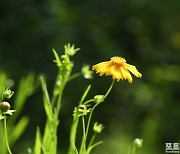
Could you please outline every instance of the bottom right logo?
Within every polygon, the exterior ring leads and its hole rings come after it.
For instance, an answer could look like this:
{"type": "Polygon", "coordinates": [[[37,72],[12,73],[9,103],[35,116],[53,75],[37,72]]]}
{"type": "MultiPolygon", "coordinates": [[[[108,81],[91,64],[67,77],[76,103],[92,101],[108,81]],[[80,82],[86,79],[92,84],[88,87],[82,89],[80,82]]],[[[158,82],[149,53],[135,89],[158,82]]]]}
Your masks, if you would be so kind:
{"type": "Polygon", "coordinates": [[[178,143],[165,143],[165,152],[168,153],[180,153],[180,144],[178,143]]]}

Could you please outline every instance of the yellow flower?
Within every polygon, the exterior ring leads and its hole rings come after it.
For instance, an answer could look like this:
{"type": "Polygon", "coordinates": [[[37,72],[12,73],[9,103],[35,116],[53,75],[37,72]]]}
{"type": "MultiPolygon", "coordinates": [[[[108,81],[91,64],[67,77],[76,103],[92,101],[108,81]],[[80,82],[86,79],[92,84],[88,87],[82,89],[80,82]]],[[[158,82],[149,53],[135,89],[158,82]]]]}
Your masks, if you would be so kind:
{"type": "Polygon", "coordinates": [[[132,83],[132,79],[133,80],[131,75],[130,72],[136,76],[136,77],[141,78],[142,76],[142,74],[138,72],[138,71],[135,66],[128,64],[127,64],[125,59],[121,57],[113,57],[109,60],[111,61],[102,62],[97,64],[92,67],[92,70],[95,70],[97,74],[98,72],[100,76],[101,76],[105,74],[106,75],[112,75],[112,77],[115,81],[116,78],[118,82],[120,79],[124,80],[122,79],[127,79],[129,83],[132,83]]]}

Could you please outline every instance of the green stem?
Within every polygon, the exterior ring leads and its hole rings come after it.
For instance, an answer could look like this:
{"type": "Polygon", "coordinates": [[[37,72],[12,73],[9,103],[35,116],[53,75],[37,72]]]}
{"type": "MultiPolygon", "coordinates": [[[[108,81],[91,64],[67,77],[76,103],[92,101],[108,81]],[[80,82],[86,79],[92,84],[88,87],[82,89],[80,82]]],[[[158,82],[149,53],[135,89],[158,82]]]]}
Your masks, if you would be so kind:
{"type": "Polygon", "coordinates": [[[51,102],[51,103],[54,108],[55,100],[56,102],[57,95],[53,95],[51,102]]]}
{"type": "Polygon", "coordinates": [[[136,147],[134,145],[131,147],[129,147],[128,154],[136,154],[136,147]]]}
{"type": "Polygon", "coordinates": [[[6,144],[9,154],[13,154],[12,153],[10,149],[8,141],[7,132],[6,121],[6,117],[4,117],[4,126],[5,136],[6,144]]]}
{"type": "Polygon", "coordinates": [[[85,105],[89,103],[94,101],[94,99],[89,99],[91,100],[87,100],[87,101],[82,104],[85,105]]]}
{"type": "Polygon", "coordinates": [[[96,133],[94,133],[89,143],[88,148],[92,145],[94,140],[96,136],[96,133]]]}
{"type": "Polygon", "coordinates": [[[115,82],[115,80],[113,80],[109,88],[104,97],[104,99],[107,97],[112,89],[113,86],[115,82]]]}
{"type": "MultiPolygon", "coordinates": [[[[87,138],[89,127],[92,115],[92,114],[94,110],[97,106],[98,105],[101,103],[96,103],[93,107],[90,113],[87,125],[86,132],[86,138],[87,138]]],[[[104,99],[107,97],[112,89],[113,86],[115,82],[115,80],[113,80],[109,88],[104,97],[104,99]]]]}
{"type": "Polygon", "coordinates": [[[72,154],[75,153],[76,147],[75,143],[76,139],[77,127],[78,127],[79,117],[78,116],[74,116],[73,122],[71,126],[70,137],[70,146],[69,147],[68,154],[72,154]]]}
{"type": "Polygon", "coordinates": [[[76,73],[70,76],[68,80],[69,81],[74,79],[82,75],[82,73],[80,72],[78,73],[76,73]]]}
{"type": "Polygon", "coordinates": [[[90,122],[91,120],[92,114],[97,105],[101,104],[99,103],[98,103],[94,105],[90,113],[87,125],[86,132],[86,139],[88,134],[90,122]]]}
{"type": "Polygon", "coordinates": [[[86,153],[86,134],[85,125],[84,116],[82,116],[83,132],[83,137],[80,149],[80,154],[84,153],[85,151],[86,153]]]}
{"type": "Polygon", "coordinates": [[[60,91],[57,101],[57,120],[59,115],[59,114],[61,106],[61,101],[64,87],[64,85],[63,85],[60,91]]]}

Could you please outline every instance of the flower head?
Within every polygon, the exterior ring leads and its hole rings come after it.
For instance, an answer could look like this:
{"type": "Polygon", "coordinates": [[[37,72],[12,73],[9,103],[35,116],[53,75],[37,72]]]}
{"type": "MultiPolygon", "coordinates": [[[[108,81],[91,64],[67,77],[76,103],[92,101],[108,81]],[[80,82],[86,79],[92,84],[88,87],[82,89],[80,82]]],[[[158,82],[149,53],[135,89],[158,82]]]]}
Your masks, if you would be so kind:
{"type": "Polygon", "coordinates": [[[92,79],[93,78],[93,74],[92,76],[93,72],[94,71],[90,70],[90,66],[88,65],[83,65],[82,70],[81,68],[81,73],[82,73],[85,79],[92,79]]]}
{"type": "Polygon", "coordinates": [[[73,116],[83,116],[88,114],[91,110],[92,109],[86,109],[88,108],[84,105],[79,105],[77,108],[76,106],[73,112],[73,116]]]}
{"type": "Polygon", "coordinates": [[[9,89],[9,87],[8,87],[3,90],[3,94],[2,94],[4,98],[10,99],[14,93],[14,92],[9,89]]]}
{"type": "Polygon", "coordinates": [[[135,66],[128,64],[127,64],[125,59],[121,57],[113,57],[109,60],[111,61],[102,62],[97,64],[92,67],[92,69],[96,71],[101,76],[105,74],[106,75],[111,75],[114,80],[116,79],[118,82],[121,78],[122,80],[125,79],[125,80],[127,79],[129,83],[132,83],[132,79],[133,80],[131,75],[130,72],[136,76],[136,77],[141,78],[142,76],[142,74],[138,72],[138,71],[135,66]]]}
{"type": "Polygon", "coordinates": [[[102,133],[101,132],[104,128],[103,124],[98,124],[98,122],[95,122],[93,128],[94,132],[98,133],[102,133]]]}
{"type": "Polygon", "coordinates": [[[7,102],[4,102],[0,103],[0,111],[5,112],[7,112],[10,108],[10,104],[7,102]]]}

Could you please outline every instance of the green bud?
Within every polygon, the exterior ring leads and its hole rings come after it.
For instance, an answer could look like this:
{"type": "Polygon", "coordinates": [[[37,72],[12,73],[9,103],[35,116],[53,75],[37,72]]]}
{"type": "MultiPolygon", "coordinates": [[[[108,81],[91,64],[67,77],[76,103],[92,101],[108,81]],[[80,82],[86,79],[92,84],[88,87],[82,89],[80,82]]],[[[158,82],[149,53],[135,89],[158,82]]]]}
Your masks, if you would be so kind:
{"type": "Polygon", "coordinates": [[[81,70],[82,73],[85,79],[92,79],[93,78],[92,73],[93,75],[93,71],[91,69],[90,71],[90,66],[88,65],[83,65],[82,69],[81,70]]]}
{"type": "Polygon", "coordinates": [[[104,95],[97,95],[95,96],[94,97],[94,102],[96,103],[100,103],[104,101],[104,95]]]}
{"type": "Polygon", "coordinates": [[[142,139],[137,138],[135,139],[133,144],[137,147],[139,148],[142,147],[143,141],[142,139]]]}
{"type": "Polygon", "coordinates": [[[10,108],[10,104],[7,102],[2,102],[0,105],[0,110],[3,112],[7,112],[10,108]]]}
{"type": "Polygon", "coordinates": [[[4,97],[8,99],[10,99],[14,93],[14,92],[9,89],[9,87],[5,89],[4,88],[3,95],[2,93],[3,97],[4,97]]]}
{"type": "Polygon", "coordinates": [[[64,48],[65,48],[65,53],[70,56],[72,56],[79,50],[81,50],[79,48],[75,49],[74,50],[74,45],[71,46],[68,42],[67,46],[66,44],[64,48]]]}
{"type": "Polygon", "coordinates": [[[62,61],[66,59],[66,56],[65,55],[61,55],[60,58],[62,61]]]}
{"type": "Polygon", "coordinates": [[[97,133],[101,133],[101,132],[104,128],[105,127],[101,124],[98,124],[98,122],[95,122],[93,128],[94,132],[97,133]]]}

